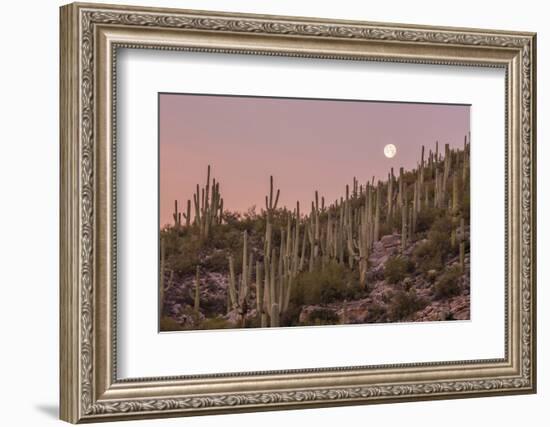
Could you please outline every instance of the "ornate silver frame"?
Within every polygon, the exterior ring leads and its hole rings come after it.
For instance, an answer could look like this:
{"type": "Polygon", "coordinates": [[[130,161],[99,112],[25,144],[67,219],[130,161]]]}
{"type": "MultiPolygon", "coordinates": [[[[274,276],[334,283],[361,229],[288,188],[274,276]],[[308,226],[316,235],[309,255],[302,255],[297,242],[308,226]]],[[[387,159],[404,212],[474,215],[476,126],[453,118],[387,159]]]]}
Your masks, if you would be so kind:
{"type": "Polygon", "coordinates": [[[529,33],[328,20],[90,4],[73,4],[61,7],[61,34],[60,133],[61,137],[60,350],[61,418],[71,423],[266,410],[482,396],[500,394],[534,393],[536,389],[535,289],[536,271],[535,71],[536,35],[529,33]],[[116,164],[113,151],[116,121],[115,113],[116,51],[118,47],[142,48],[366,60],[503,67],[507,75],[505,96],[507,109],[506,190],[506,338],[504,359],[415,364],[249,373],[169,378],[117,379],[115,326],[116,310],[116,289],[113,278],[116,270],[115,195],[114,177],[116,164]]]}

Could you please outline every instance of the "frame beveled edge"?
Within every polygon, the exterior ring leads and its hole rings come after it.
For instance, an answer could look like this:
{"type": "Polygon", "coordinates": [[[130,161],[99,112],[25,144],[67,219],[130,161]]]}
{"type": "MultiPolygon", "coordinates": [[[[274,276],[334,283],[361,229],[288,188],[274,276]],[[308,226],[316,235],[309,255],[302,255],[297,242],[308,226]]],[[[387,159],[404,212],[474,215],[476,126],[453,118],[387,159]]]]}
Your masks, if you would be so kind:
{"type": "Polygon", "coordinates": [[[535,196],[535,34],[527,33],[418,26],[275,16],[235,14],[92,4],[74,4],[61,7],[61,64],[60,107],[61,164],[60,271],[60,345],[61,419],[78,422],[218,413],[479,396],[483,395],[531,393],[536,389],[535,292],[535,196]],[[189,380],[162,378],[118,383],[113,375],[110,344],[110,293],[99,279],[108,276],[110,269],[104,248],[110,245],[109,216],[100,214],[109,210],[110,160],[112,154],[98,148],[110,138],[109,124],[113,113],[107,100],[113,82],[99,76],[111,66],[110,57],[99,58],[100,36],[104,37],[104,48],[111,49],[114,44],[131,46],[141,36],[142,45],[174,47],[165,42],[177,32],[196,37],[193,44],[206,51],[213,41],[226,40],[221,50],[255,53],[247,42],[270,38],[272,54],[303,56],[317,48],[316,56],[321,58],[331,45],[345,57],[360,56],[366,42],[378,47],[377,54],[410,63],[419,53],[439,50],[442,62],[453,63],[453,55],[475,53],[468,62],[505,63],[509,73],[507,94],[508,116],[507,133],[510,144],[508,187],[512,202],[507,226],[512,232],[509,269],[518,273],[518,282],[509,284],[510,306],[508,359],[503,363],[468,364],[450,363],[439,366],[382,368],[373,370],[315,372],[290,375],[226,376],[189,380]],[[452,380],[442,380],[441,372],[452,380]],[[200,39],[208,41],[201,48],[200,39]]]}

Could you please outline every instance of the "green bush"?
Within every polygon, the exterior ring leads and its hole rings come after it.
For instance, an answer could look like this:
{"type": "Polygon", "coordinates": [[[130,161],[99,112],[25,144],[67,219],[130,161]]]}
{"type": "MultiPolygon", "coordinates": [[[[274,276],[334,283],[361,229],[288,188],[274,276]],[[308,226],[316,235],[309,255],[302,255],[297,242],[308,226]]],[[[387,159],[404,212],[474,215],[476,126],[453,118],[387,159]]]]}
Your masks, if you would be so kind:
{"type": "MultiPolygon", "coordinates": [[[[193,226],[180,229],[169,229],[162,232],[165,248],[166,267],[174,271],[179,275],[189,275],[194,274],[196,266],[200,265],[209,271],[214,271],[222,273],[228,271],[228,255],[233,253],[235,265],[239,265],[242,261],[242,234],[252,220],[251,219],[230,224],[221,224],[212,225],[208,239],[201,239],[198,227],[193,226]]],[[[249,231],[249,245],[254,246],[259,238],[255,233],[249,231]]]]}
{"type": "Polygon", "coordinates": [[[428,233],[428,240],[432,242],[436,249],[445,255],[450,251],[451,245],[450,238],[453,227],[451,218],[445,215],[437,218],[432,224],[428,233]]]}
{"type": "Polygon", "coordinates": [[[420,233],[428,231],[432,226],[441,213],[439,209],[431,207],[421,209],[417,216],[416,228],[416,232],[420,233]]]}
{"type": "Polygon", "coordinates": [[[389,258],[385,265],[384,273],[385,278],[388,283],[395,284],[401,282],[411,271],[413,266],[409,259],[405,257],[401,256],[397,256],[389,258]]]}
{"type": "Polygon", "coordinates": [[[223,213],[223,221],[225,221],[226,225],[228,225],[231,227],[238,227],[241,219],[241,214],[237,212],[233,212],[226,210],[223,213]]]}
{"type": "Polygon", "coordinates": [[[413,257],[420,271],[426,275],[429,270],[434,270],[438,271],[442,269],[443,265],[443,259],[442,255],[431,241],[427,240],[421,243],[415,248],[413,253],[413,257]]]}
{"type": "Polygon", "coordinates": [[[211,251],[216,249],[234,252],[242,251],[242,235],[244,230],[246,229],[240,221],[237,225],[227,225],[229,224],[218,225],[212,228],[211,232],[208,238],[202,242],[203,246],[211,251]]]}
{"type": "Polygon", "coordinates": [[[280,318],[280,326],[299,326],[299,317],[302,309],[302,305],[298,305],[291,301],[288,306],[287,310],[282,312],[280,318]]]}
{"type": "Polygon", "coordinates": [[[453,249],[451,246],[451,239],[452,223],[450,217],[444,216],[436,219],[430,229],[427,236],[427,240],[419,244],[415,249],[413,253],[413,257],[420,271],[426,273],[430,270],[441,270],[445,261],[449,255],[453,253],[453,249]]]}
{"type": "Polygon", "coordinates": [[[388,321],[388,313],[386,309],[383,305],[373,304],[369,304],[367,307],[367,313],[365,321],[367,323],[383,323],[388,321]]]}
{"type": "Polygon", "coordinates": [[[295,285],[291,292],[291,300],[296,306],[321,304],[325,304],[344,299],[354,299],[360,291],[359,287],[358,274],[344,266],[340,265],[335,262],[331,262],[322,269],[318,268],[312,272],[302,272],[296,278],[295,285]]]}
{"type": "Polygon", "coordinates": [[[221,250],[217,250],[203,260],[202,266],[205,271],[214,272],[224,272],[228,271],[229,267],[228,255],[226,251],[221,250]]]}
{"type": "Polygon", "coordinates": [[[165,267],[180,275],[193,274],[199,261],[201,244],[197,236],[190,230],[185,229],[184,231],[171,229],[161,235],[164,241],[165,255],[165,267]]]}
{"type": "Polygon", "coordinates": [[[388,316],[390,321],[399,321],[406,320],[407,317],[421,309],[427,305],[427,301],[417,296],[414,290],[407,292],[400,290],[394,294],[388,308],[388,316]]]}
{"type": "Polygon", "coordinates": [[[435,287],[435,297],[438,299],[442,299],[447,298],[458,295],[460,292],[460,286],[459,281],[462,274],[461,270],[459,266],[453,266],[442,274],[436,282],[435,287]]]}

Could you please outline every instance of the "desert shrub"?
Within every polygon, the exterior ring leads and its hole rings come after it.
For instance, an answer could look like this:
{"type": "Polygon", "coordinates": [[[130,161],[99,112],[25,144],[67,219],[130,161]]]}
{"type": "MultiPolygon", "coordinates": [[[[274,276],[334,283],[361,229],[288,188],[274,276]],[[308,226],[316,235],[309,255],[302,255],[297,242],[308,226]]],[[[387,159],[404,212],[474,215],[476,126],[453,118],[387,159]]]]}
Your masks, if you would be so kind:
{"type": "Polygon", "coordinates": [[[392,234],[393,230],[394,229],[393,224],[389,224],[386,222],[380,224],[379,233],[380,236],[383,236],[392,234]]]}
{"type": "Polygon", "coordinates": [[[166,264],[167,268],[174,270],[175,273],[179,275],[191,275],[195,273],[196,267],[199,263],[199,255],[198,250],[196,251],[186,249],[179,254],[175,254],[166,259],[166,264]]]}
{"type": "Polygon", "coordinates": [[[409,316],[427,305],[427,301],[417,296],[415,290],[408,291],[410,292],[401,291],[397,291],[393,296],[388,308],[388,316],[390,321],[399,321],[404,320],[409,316]]]}
{"type": "Polygon", "coordinates": [[[440,215],[440,211],[438,209],[431,207],[422,209],[417,215],[416,232],[422,233],[429,230],[434,223],[436,219],[440,215]]]}
{"type": "Polygon", "coordinates": [[[223,272],[228,271],[229,266],[228,255],[226,251],[221,250],[217,250],[212,252],[209,256],[204,259],[202,266],[205,271],[223,272]]]}
{"type": "Polygon", "coordinates": [[[213,318],[209,318],[205,319],[200,323],[199,328],[200,329],[206,329],[204,330],[213,329],[224,329],[233,327],[233,326],[230,322],[225,319],[221,317],[215,317],[213,318]]]}
{"type": "Polygon", "coordinates": [[[280,322],[281,326],[295,326],[299,325],[299,317],[301,312],[302,306],[297,305],[293,302],[290,302],[287,310],[282,312],[280,318],[280,322]]]}
{"type": "Polygon", "coordinates": [[[350,270],[346,267],[338,264],[335,262],[331,262],[322,269],[320,267],[311,272],[303,272],[298,275],[291,293],[291,301],[298,306],[304,305],[323,304],[345,299],[352,299],[356,297],[359,291],[359,283],[357,273],[350,270]]]}
{"type": "Polygon", "coordinates": [[[330,325],[339,324],[340,322],[339,316],[332,310],[325,308],[316,308],[309,314],[308,318],[309,324],[318,325],[330,325]]]}
{"type": "Polygon", "coordinates": [[[430,270],[441,270],[445,260],[453,251],[450,238],[452,227],[451,219],[445,216],[436,219],[432,225],[428,233],[427,239],[416,247],[413,253],[414,259],[420,271],[426,273],[430,270]]]}
{"type": "Polygon", "coordinates": [[[448,321],[455,320],[454,315],[452,312],[448,311],[445,311],[441,313],[440,318],[443,321],[448,321]]]}
{"type": "Polygon", "coordinates": [[[242,250],[242,235],[246,227],[243,227],[243,222],[237,222],[238,226],[225,224],[214,227],[211,232],[208,238],[202,242],[205,248],[223,250],[235,252],[242,250]]]}
{"type": "Polygon", "coordinates": [[[182,328],[178,322],[172,318],[171,317],[163,316],[160,320],[160,330],[163,331],[177,331],[182,330],[182,328]]]}
{"type": "Polygon", "coordinates": [[[408,258],[401,256],[396,256],[388,259],[385,265],[384,272],[385,279],[388,283],[395,284],[400,282],[411,272],[413,265],[408,258]]]}
{"type": "Polygon", "coordinates": [[[392,299],[394,296],[394,291],[391,289],[387,289],[383,291],[381,295],[381,299],[384,304],[389,304],[389,303],[392,299]]]}
{"type": "Polygon", "coordinates": [[[404,185],[405,183],[407,186],[414,185],[417,179],[417,175],[413,172],[407,171],[403,174],[404,185]]]}
{"type": "Polygon", "coordinates": [[[238,227],[241,219],[241,215],[237,212],[232,212],[228,210],[224,210],[222,217],[224,222],[231,227],[238,227]]]}
{"type": "Polygon", "coordinates": [[[428,270],[426,273],[426,277],[427,281],[431,284],[434,284],[437,278],[437,270],[428,270]]]}
{"type": "Polygon", "coordinates": [[[380,323],[388,321],[388,313],[386,309],[383,305],[373,304],[369,304],[367,307],[367,314],[365,320],[366,323],[380,323]]]}
{"type": "Polygon", "coordinates": [[[428,240],[431,241],[438,251],[439,250],[442,254],[446,254],[449,252],[451,244],[450,239],[452,228],[453,228],[451,218],[445,215],[440,217],[436,218],[430,228],[428,235],[428,240]]]}
{"type": "MultiPolygon", "coordinates": [[[[253,221],[249,219],[233,224],[219,224],[212,226],[208,239],[201,239],[198,227],[185,227],[181,230],[166,232],[163,236],[165,244],[166,264],[168,268],[173,270],[179,275],[189,275],[194,274],[197,265],[201,265],[206,271],[228,272],[228,255],[233,254],[235,265],[241,265],[242,259],[243,231],[249,226],[248,222],[253,221]]],[[[253,248],[258,245],[259,237],[250,224],[249,237],[249,247],[253,248]]]]}
{"type": "Polygon", "coordinates": [[[469,184],[467,184],[467,190],[463,191],[463,195],[462,202],[460,210],[462,217],[468,224],[470,221],[470,197],[469,184]]]}
{"type": "Polygon", "coordinates": [[[439,271],[443,266],[443,259],[441,254],[430,240],[426,240],[418,245],[414,250],[413,257],[420,271],[425,274],[430,270],[434,270],[439,271]]]}
{"type": "Polygon", "coordinates": [[[401,213],[399,210],[398,212],[393,214],[389,220],[385,220],[389,223],[391,232],[394,232],[401,233],[402,227],[402,220],[401,213]]]}
{"type": "Polygon", "coordinates": [[[435,287],[435,297],[438,299],[448,298],[460,294],[460,286],[459,281],[462,274],[459,266],[453,266],[442,274],[436,282],[435,287]]]}
{"type": "Polygon", "coordinates": [[[410,277],[406,277],[402,282],[402,287],[405,291],[409,291],[413,286],[415,283],[415,281],[410,277]]]}
{"type": "Polygon", "coordinates": [[[199,239],[193,234],[192,230],[186,228],[182,230],[170,229],[162,233],[165,255],[165,267],[172,270],[178,274],[193,274],[199,259],[201,245],[199,239]]]}

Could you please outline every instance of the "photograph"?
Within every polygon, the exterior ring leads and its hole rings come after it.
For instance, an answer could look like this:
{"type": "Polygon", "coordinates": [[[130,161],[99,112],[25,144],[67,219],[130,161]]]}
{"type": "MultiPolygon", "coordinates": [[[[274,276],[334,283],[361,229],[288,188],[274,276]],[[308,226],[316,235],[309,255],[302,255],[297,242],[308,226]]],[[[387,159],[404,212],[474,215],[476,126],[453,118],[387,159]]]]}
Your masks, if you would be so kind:
{"type": "Polygon", "coordinates": [[[293,98],[206,94],[158,93],[159,194],[159,328],[160,332],[197,330],[470,320],[470,105],[366,100],[293,98]]]}

